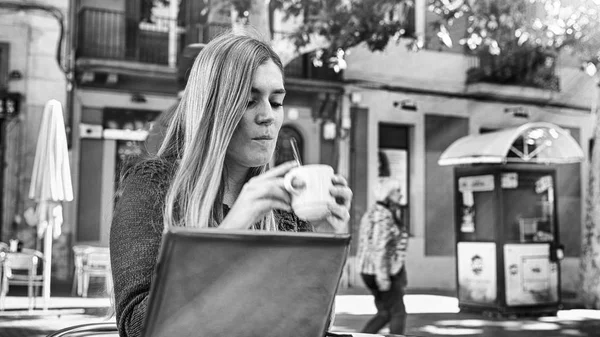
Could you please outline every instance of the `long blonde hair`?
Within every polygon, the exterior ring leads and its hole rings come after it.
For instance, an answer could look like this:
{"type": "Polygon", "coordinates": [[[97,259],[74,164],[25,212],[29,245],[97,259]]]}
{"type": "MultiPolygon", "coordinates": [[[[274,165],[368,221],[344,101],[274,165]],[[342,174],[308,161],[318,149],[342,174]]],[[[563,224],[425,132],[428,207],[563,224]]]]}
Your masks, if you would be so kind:
{"type": "MultiPolygon", "coordinates": [[[[171,120],[164,139],[157,154],[160,158],[178,161],[177,168],[166,196],[164,216],[165,229],[171,226],[202,227],[216,227],[223,219],[223,198],[226,178],[225,165],[225,156],[233,134],[246,110],[256,69],[261,65],[271,60],[279,67],[283,75],[283,67],[278,56],[268,44],[256,38],[236,33],[228,32],[209,42],[198,55],[194,63],[180,103],[171,120]]],[[[270,230],[278,230],[272,210],[260,222],[260,228],[270,230]]],[[[268,169],[268,164],[260,167],[251,168],[247,179],[264,172],[268,169]]]]}

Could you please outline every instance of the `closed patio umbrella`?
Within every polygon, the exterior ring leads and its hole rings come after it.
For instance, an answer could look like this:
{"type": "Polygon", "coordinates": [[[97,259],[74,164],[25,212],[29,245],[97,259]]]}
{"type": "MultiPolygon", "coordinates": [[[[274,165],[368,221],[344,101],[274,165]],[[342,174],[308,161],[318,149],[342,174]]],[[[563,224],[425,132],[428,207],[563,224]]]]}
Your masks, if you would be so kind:
{"type": "Polygon", "coordinates": [[[47,310],[50,296],[52,241],[60,235],[62,222],[62,202],[73,200],[73,196],[66,135],[61,103],[56,100],[50,100],[46,103],[43,113],[36,149],[29,193],[29,198],[37,202],[36,212],[38,217],[38,235],[43,237],[44,266],[43,270],[44,282],[43,288],[44,304],[44,310],[47,310]]]}

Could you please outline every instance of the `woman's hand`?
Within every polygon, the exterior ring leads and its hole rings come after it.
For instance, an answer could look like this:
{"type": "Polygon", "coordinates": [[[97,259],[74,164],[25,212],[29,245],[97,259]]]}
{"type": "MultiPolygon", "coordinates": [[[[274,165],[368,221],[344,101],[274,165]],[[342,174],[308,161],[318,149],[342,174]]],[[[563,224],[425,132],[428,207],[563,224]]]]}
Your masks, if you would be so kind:
{"type": "Polygon", "coordinates": [[[297,166],[296,161],[290,161],[273,168],[262,174],[252,178],[244,185],[228,214],[219,227],[230,229],[246,229],[251,227],[263,217],[268,212],[274,209],[278,209],[291,211],[290,200],[290,194],[284,189],[283,177],[288,171],[297,166]]]}
{"type": "Polygon", "coordinates": [[[329,214],[326,218],[320,221],[311,221],[311,223],[318,232],[327,232],[344,233],[348,231],[347,224],[349,220],[350,216],[349,212],[353,194],[351,190],[347,185],[346,179],[340,175],[336,175],[332,178],[333,186],[330,190],[331,195],[334,197],[335,201],[328,204],[329,214]]]}

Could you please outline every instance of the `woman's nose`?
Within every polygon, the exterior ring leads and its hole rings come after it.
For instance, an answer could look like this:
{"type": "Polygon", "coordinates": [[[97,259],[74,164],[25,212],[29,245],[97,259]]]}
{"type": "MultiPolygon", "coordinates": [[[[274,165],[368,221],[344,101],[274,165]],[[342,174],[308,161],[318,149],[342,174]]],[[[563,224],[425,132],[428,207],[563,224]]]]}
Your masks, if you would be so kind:
{"type": "Polygon", "coordinates": [[[269,125],[273,123],[275,118],[274,112],[269,102],[262,102],[258,110],[256,117],[256,122],[259,124],[264,124],[269,125]]]}

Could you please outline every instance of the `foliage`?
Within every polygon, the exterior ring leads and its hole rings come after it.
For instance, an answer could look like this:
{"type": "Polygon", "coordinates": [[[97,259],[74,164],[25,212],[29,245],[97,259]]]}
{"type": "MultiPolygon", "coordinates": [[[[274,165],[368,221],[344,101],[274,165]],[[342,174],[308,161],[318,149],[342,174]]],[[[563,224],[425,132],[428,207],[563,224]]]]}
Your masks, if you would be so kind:
{"type": "MultiPolygon", "coordinates": [[[[390,41],[400,41],[400,38],[409,38],[411,48],[415,48],[417,41],[414,30],[409,29],[409,14],[415,3],[411,0],[330,0],[326,1],[316,0],[271,0],[270,5],[272,9],[278,9],[286,13],[286,18],[297,17],[303,18],[303,23],[289,36],[296,48],[300,49],[309,45],[315,37],[324,38],[328,41],[328,47],[320,49],[316,54],[316,64],[328,63],[332,67],[342,70],[345,66],[344,57],[349,49],[364,42],[371,51],[383,51],[390,41]]],[[[251,0],[229,0],[237,11],[241,13],[248,13],[251,0]]]]}
{"type": "Polygon", "coordinates": [[[495,60],[493,70],[489,63],[470,70],[468,81],[490,81],[502,83],[511,83],[534,86],[552,90],[558,90],[558,79],[553,73],[555,56],[563,47],[576,52],[585,60],[600,59],[600,43],[591,44],[592,38],[598,32],[599,26],[600,1],[596,0],[486,0],[482,1],[470,0],[429,0],[429,9],[439,15],[440,19],[434,24],[438,27],[440,40],[447,45],[452,45],[445,26],[452,24],[454,20],[466,15],[468,19],[466,36],[459,41],[481,59],[482,63],[490,59],[495,60]]]}
{"type": "Polygon", "coordinates": [[[485,0],[481,1],[475,0],[429,0],[429,8],[441,17],[437,24],[452,24],[453,20],[464,15],[468,17],[467,37],[460,42],[472,49],[488,48],[492,54],[500,53],[504,44],[517,40],[519,46],[527,44],[534,46],[557,50],[563,47],[579,44],[585,44],[589,36],[596,34],[599,27],[598,21],[600,17],[600,0],[485,0]]]}
{"type": "Polygon", "coordinates": [[[414,31],[406,30],[407,19],[405,16],[414,5],[413,1],[391,0],[375,0],[347,1],[343,0],[323,1],[312,0],[308,1],[280,0],[274,0],[274,7],[284,10],[289,15],[297,16],[303,14],[305,19],[304,25],[300,27],[297,37],[297,45],[303,45],[309,43],[311,32],[326,37],[331,43],[331,50],[336,51],[340,49],[346,50],[363,42],[373,51],[382,51],[391,39],[397,40],[401,37],[413,37],[414,31]]]}
{"type": "MultiPolygon", "coordinates": [[[[429,10],[439,15],[439,20],[433,24],[441,41],[448,46],[452,44],[447,27],[457,19],[464,16],[468,17],[468,27],[466,37],[457,42],[465,45],[474,52],[485,51],[495,55],[502,53],[509,54],[522,47],[547,53],[553,53],[562,48],[572,49],[587,60],[600,62],[600,0],[428,0],[429,10]]],[[[308,46],[316,36],[328,40],[328,46],[316,52],[317,64],[327,63],[331,66],[344,67],[343,59],[349,49],[363,43],[372,51],[383,51],[391,40],[397,43],[403,38],[410,50],[417,50],[423,46],[423,36],[417,36],[411,22],[414,18],[414,0],[269,0],[269,8],[282,10],[288,18],[301,17],[303,22],[289,37],[298,49],[308,46]]],[[[248,20],[254,2],[262,0],[182,0],[187,1],[202,1],[219,11],[234,9],[238,14],[238,20],[248,20]]],[[[158,4],[167,6],[170,0],[142,0],[143,17],[150,18],[151,8],[158,4]]]]}
{"type": "Polygon", "coordinates": [[[509,85],[529,86],[554,91],[559,91],[560,87],[559,77],[555,75],[555,54],[540,47],[524,46],[517,47],[513,46],[505,49],[503,53],[499,55],[494,55],[486,51],[478,51],[479,67],[470,68],[467,72],[467,83],[488,82],[509,85]]]}
{"type": "MultiPolygon", "coordinates": [[[[474,52],[484,51],[494,55],[506,54],[511,55],[518,54],[517,49],[531,50],[530,58],[534,59],[541,55],[555,54],[560,48],[568,48],[577,52],[587,60],[600,61],[600,0],[428,0],[429,10],[439,14],[439,21],[433,24],[441,41],[448,46],[452,44],[447,27],[462,16],[468,17],[468,28],[466,36],[458,42],[465,45],[474,52]]],[[[288,17],[303,17],[303,22],[290,37],[298,49],[309,45],[315,36],[325,38],[330,45],[316,53],[317,64],[328,63],[332,66],[344,67],[343,59],[349,49],[363,43],[372,51],[382,51],[392,41],[399,41],[404,37],[410,50],[417,50],[423,46],[423,36],[417,36],[409,21],[414,14],[414,0],[270,0],[270,8],[283,10],[288,17]]],[[[247,17],[253,0],[220,0],[232,5],[242,18],[247,17]]],[[[539,67],[529,70],[534,73],[548,71],[539,67]]]]}

